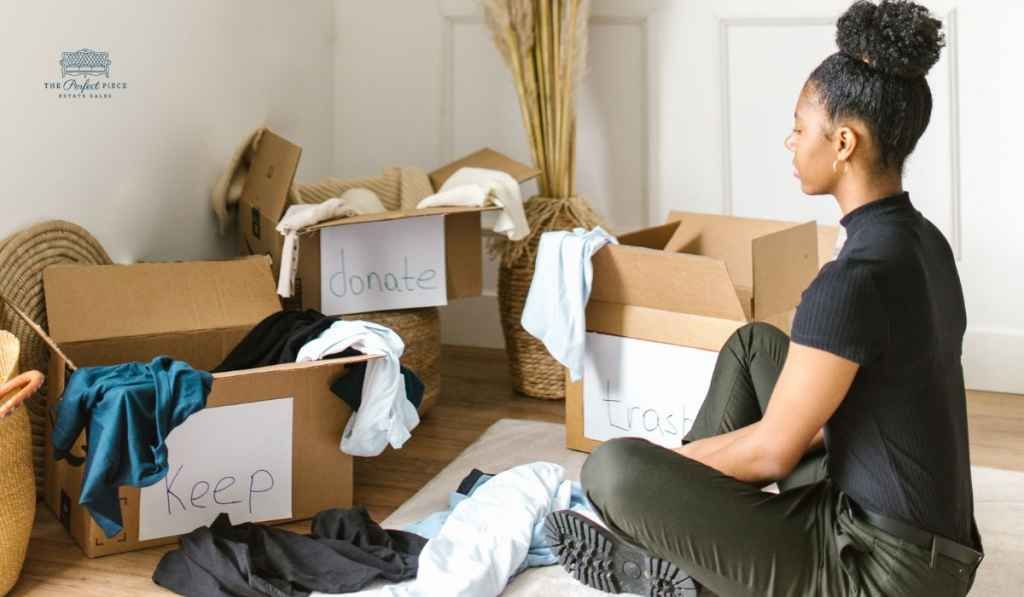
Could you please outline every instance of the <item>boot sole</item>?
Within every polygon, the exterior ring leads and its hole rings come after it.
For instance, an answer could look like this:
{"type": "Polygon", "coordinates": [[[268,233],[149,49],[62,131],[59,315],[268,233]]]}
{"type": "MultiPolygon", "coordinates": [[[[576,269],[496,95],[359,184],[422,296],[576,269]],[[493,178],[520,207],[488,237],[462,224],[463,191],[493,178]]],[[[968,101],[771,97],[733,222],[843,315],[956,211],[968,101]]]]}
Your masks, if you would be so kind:
{"type": "Polygon", "coordinates": [[[587,586],[609,593],[632,593],[654,597],[699,597],[699,585],[686,573],[672,562],[654,557],[640,548],[621,541],[609,531],[597,525],[585,517],[569,510],[564,510],[549,514],[545,521],[545,531],[562,566],[576,579],[587,586]]]}

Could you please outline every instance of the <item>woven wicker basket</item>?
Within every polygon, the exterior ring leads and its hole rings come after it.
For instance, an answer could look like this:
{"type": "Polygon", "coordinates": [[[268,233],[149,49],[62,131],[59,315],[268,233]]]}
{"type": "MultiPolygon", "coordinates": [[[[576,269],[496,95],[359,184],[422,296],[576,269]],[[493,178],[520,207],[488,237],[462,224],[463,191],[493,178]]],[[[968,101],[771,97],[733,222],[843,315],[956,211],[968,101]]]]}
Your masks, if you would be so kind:
{"type": "Polygon", "coordinates": [[[440,397],[441,378],[440,367],[441,342],[439,309],[435,307],[362,313],[343,316],[348,320],[365,320],[389,327],[401,337],[405,345],[405,350],[400,362],[415,373],[425,385],[423,400],[418,411],[422,417],[435,406],[440,397]]]}
{"type": "MultiPolygon", "coordinates": [[[[27,408],[18,408],[6,418],[0,420],[0,595],[7,593],[16,582],[24,562],[35,515],[36,495],[32,456],[32,434],[27,408]]],[[[19,343],[17,337],[7,331],[0,331],[0,382],[4,382],[16,374],[18,366],[19,343]]],[[[0,400],[7,398],[0,395],[0,400]]]]}
{"type": "Polygon", "coordinates": [[[525,302],[534,273],[536,254],[542,232],[572,229],[578,227],[588,228],[600,224],[600,220],[583,198],[575,197],[567,199],[532,197],[526,205],[526,215],[533,233],[518,247],[506,245],[499,270],[498,297],[500,316],[513,385],[517,391],[531,397],[547,399],[563,399],[565,395],[564,369],[548,352],[544,345],[523,329],[520,322],[525,302]]]}
{"type": "MultiPolygon", "coordinates": [[[[110,258],[98,241],[85,229],[67,221],[46,221],[17,232],[0,242],[0,295],[8,298],[33,320],[46,328],[46,314],[42,280],[43,270],[50,265],[63,264],[110,264],[110,258]]],[[[0,308],[0,329],[7,329],[17,336],[21,344],[20,371],[37,370],[47,373],[49,349],[27,324],[12,313],[10,309],[0,308]]],[[[45,429],[45,387],[38,396],[26,401],[32,432],[32,447],[35,469],[37,494],[41,499],[43,492],[45,429]]]]}

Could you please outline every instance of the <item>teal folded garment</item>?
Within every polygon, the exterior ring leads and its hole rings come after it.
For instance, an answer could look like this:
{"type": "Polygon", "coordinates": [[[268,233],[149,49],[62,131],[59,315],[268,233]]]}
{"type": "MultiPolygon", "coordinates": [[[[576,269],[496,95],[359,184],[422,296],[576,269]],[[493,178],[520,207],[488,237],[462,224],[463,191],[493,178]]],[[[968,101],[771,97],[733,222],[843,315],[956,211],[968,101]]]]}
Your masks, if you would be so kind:
{"type": "Polygon", "coordinates": [[[136,362],[112,366],[77,369],[69,379],[59,405],[52,435],[55,460],[69,458],[69,452],[82,430],[86,431],[86,453],[80,503],[87,508],[107,537],[112,537],[123,529],[118,493],[119,486],[147,487],[163,479],[168,471],[166,439],[172,430],[204,407],[213,379],[211,373],[195,370],[187,363],[162,356],[147,363],[136,362]]]}

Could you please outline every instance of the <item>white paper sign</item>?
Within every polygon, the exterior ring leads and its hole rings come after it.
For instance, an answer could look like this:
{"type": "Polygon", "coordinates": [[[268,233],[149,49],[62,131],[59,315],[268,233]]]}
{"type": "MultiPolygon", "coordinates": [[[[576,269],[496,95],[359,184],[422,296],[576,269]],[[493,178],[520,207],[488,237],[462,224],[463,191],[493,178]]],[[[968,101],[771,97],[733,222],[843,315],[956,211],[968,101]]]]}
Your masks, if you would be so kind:
{"type": "Polygon", "coordinates": [[[443,215],[414,217],[380,222],[348,224],[321,229],[321,311],[329,316],[371,311],[445,305],[447,298],[443,215]]]}
{"type": "Polygon", "coordinates": [[[713,351],[595,333],[587,333],[583,376],[584,436],[599,441],[620,437],[640,437],[666,447],[677,447],[692,425],[706,396],[718,354],[713,351]]]}
{"type": "Polygon", "coordinates": [[[169,470],[164,480],[140,491],[139,540],[146,540],[187,533],[201,526],[208,525],[222,512],[228,513],[233,524],[288,518],[292,517],[292,442],[293,398],[282,398],[266,401],[204,409],[192,415],[168,435],[169,470]]]}

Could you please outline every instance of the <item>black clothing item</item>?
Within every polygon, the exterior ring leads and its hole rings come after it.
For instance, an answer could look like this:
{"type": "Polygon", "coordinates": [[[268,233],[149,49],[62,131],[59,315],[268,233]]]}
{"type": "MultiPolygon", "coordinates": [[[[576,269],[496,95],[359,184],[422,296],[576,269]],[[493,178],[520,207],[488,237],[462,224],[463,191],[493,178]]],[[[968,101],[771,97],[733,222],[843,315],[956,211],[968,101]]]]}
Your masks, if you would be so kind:
{"type": "Polygon", "coordinates": [[[468,496],[473,489],[477,484],[481,477],[485,476],[490,478],[496,475],[490,473],[486,473],[474,467],[467,476],[463,478],[455,492],[457,493],[468,496]]]}
{"type": "MultiPolygon", "coordinates": [[[[808,453],[792,474],[778,482],[781,492],[774,495],[640,438],[617,438],[596,447],[583,466],[580,480],[592,505],[615,536],[640,547],[656,559],[644,570],[660,581],[676,581],[687,574],[720,597],[756,596],[797,597],[966,596],[973,582],[982,555],[965,547],[938,541],[934,555],[924,544],[931,543],[923,531],[909,533],[868,516],[828,476],[828,456],[822,451],[808,453]],[[667,560],[684,574],[663,576],[670,568],[657,560],[667,560]]],[[[735,430],[761,420],[785,361],[791,340],[780,330],[766,323],[751,323],[734,332],[719,354],[708,394],[685,440],[694,441],[735,430]]],[[[623,569],[608,570],[606,564],[626,564],[584,525],[581,540],[555,547],[564,563],[566,548],[601,564],[584,566],[584,581],[591,585],[597,575],[588,572],[618,575],[623,569]]],[[[570,553],[569,561],[580,561],[570,553]]]]}
{"type": "MultiPolygon", "coordinates": [[[[319,336],[338,320],[313,309],[302,311],[280,311],[269,316],[255,326],[213,371],[217,372],[246,369],[284,363],[295,362],[303,345],[319,336]]],[[[366,363],[355,363],[348,366],[349,372],[334,382],[331,387],[332,392],[347,403],[356,412],[361,404],[363,383],[365,378],[366,363]]],[[[405,381],[407,399],[417,408],[421,404],[425,386],[416,374],[403,365],[400,369],[405,381]]],[[[328,358],[352,356],[363,354],[351,347],[337,354],[328,355],[328,358]]]]}
{"type": "MultiPolygon", "coordinates": [[[[351,364],[348,373],[335,381],[331,386],[331,391],[348,404],[353,411],[357,411],[361,407],[363,383],[365,378],[366,362],[351,364]]],[[[408,400],[414,407],[419,408],[425,389],[424,384],[414,372],[401,364],[400,369],[405,381],[406,396],[408,400]]],[[[350,356],[350,354],[362,354],[352,349],[347,349],[342,354],[329,356],[333,357],[342,356],[350,356]]]]}
{"type": "Polygon", "coordinates": [[[869,203],[851,212],[840,221],[849,235],[836,260],[824,266],[803,296],[792,325],[792,341],[824,350],[861,364],[848,394],[824,428],[831,475],[838,487],[861,506],[966,545],[973,545],[972,530],[974,520],[964,382],[961,357],[966,315],[961,285],[952,251],[942,233],[913,207],[906,192],[869,203]]]}
{"type": "Polygon", "coordinates": [[[254,327],[246,336],[212,372],[231,371],[273,365],[295,361],[302,346],[308,342],[318,337],[337,320],[312,309],[302,311],[280,311],[269,316],[254,327]]]}
{"type": "Polygon", "coordinates": [[[393,582],[415,578],[418,567],[418,556],[427,540],[413,533],[383,529],[373,521],[363,507],[322,511],[313,519],[311,532],[308,536],[258,524],[248,523],[232,527],[226,514],[220,514],[210,527],[201,527],[179,538],[179,549],[164,554],[152,576],[155,583],[179,594],[201,597],[294,597],[307,595],[311,592],[340,593],[358,591],[377,578],[393,582]]]}

